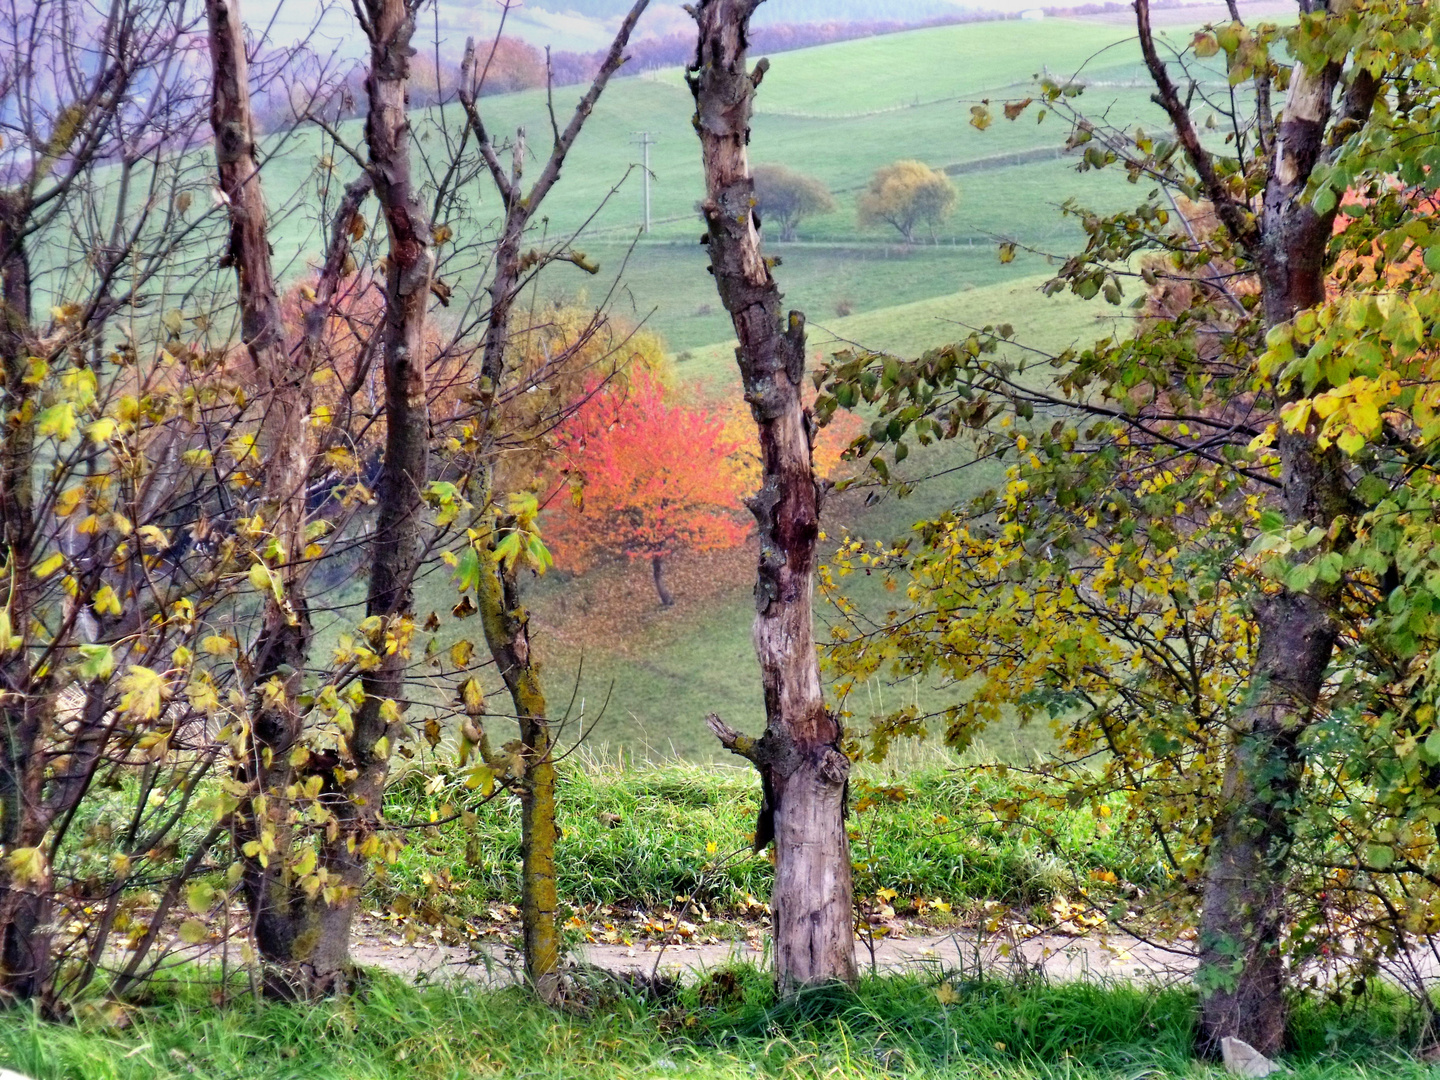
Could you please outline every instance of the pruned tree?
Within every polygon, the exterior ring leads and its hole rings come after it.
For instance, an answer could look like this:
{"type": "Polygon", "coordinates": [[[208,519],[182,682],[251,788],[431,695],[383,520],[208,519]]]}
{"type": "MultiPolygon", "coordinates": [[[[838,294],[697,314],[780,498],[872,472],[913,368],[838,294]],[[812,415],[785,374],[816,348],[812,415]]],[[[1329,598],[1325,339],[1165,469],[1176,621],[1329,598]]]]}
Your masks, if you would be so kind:
{"type": "Polygon", "coordinates": [[[914,243],[916,226],[927,226],[934,240],[937,228],[953,214],[959,195],[954,183],[943,173],[915,160],[904,160],[879,168],[857,200],[857,216],[860,227],[867,228],[886,223],[896,229],[908,243],[914,243]]]}
{"type": "Polygon", "coordinates": [[[797,237],[798,224],[805,218],[833,213],[837,210],[837,203],[827,187],[819,180],[782,165],[758,164],[753,167],[757,210],[762,221],[774,221],[780,225],[779,240],[786,242],[794,241],[797,237]]]}
{"type": "Polygon", "coordinates": [[[748,151],[754,94],[769,64],[763,60],[750,70],[747,52],[750,19],[762,0],[703,0],[694,10],[699,30],[697,53],[686,75],[695,98],[706,185],[704,211],[711,265],[721,301],[731,315],[739,342],[736,354],[745,396],[755,420],[761,453],[762,484],[749,503],[758,524],[760,543],[754,638],[761,667],[766,709],[766,732],[756,740],[711,717],[711,727],[726,747],[752,761],[760,772],[764,799],[754,841],[759,849],[774,841],[776,877],[772,897],[777,981],[784,992],[826,981],[855,982],[851,862],[844,820],[850,761],[841,748],[842,726],[826,705],[820,683],[813,628],[813,580],[822,490],[811,461],[817,427],[802,398],[806,359],[804,315],[796,311],[782,317],[780,291],[761,249],[748,151]]]}
{"type": "Polygon", "coordinates": [[[738,444],[727,441],[724,419],[704,410],[666,403],[663,385],[642,370],[603,391],[588,387],[584,401],[556,433],[556,462],[566,489],[553,501],[547,533],[562,565],[583,569],[599,554],[649,560],[659,602],[668,608],[674,601],[665,581],[664,559],[678,551],[711,551],[740,546],[749,531],[739,522],[744,475],[737,457],[738,444]]]}

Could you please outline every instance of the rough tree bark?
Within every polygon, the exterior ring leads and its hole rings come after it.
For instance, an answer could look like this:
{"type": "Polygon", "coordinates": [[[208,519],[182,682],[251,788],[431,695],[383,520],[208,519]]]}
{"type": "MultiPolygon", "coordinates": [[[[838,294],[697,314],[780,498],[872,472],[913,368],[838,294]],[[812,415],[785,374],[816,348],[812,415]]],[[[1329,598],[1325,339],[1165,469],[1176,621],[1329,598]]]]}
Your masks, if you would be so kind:
{"type": "MultiPolygon", "coordinates": [[[[1224,776],[1223,801],[1203,882],[1197,979],[1203,1002],[1198,1046],[1204,1054],[1218,1055],[1224,1037],[1238,1037],[1268,1055],[1281,1049],[1286,1030],[1285,969],[1280,947],[1285,921],[1285,878],[1294,832],[1293,803],[1303,768],[1299,741],[1313,718],[1338,636],[1333,613],[1338,587],[1318,584],[1304,594],[1285,589],[1257,600],[1253,613],[1260,634],[1250,680],[1253,700],[1236,718],[1232,748],[1224,776]]],[[[1135,0],[1142,50],[1157,91],[1156,100],[1168,113],[1215,212],[1260,277],[1265,330],[1325,300],[1325,260],[1335,212],[1319,213],[1302,195],[1315,167],[1369,114],[1379,87],[1363,67],[1354,70],[1337,103],[1344,67],[1336,62],[1315,71],[1297,63],[1268,152],[1267,177],[1259,212],[1232,197],[1206,151],[1154,45],[1147,0],[1135,0]]],[[[1281,461],[1281,503],[1290,521],[1327,528],[1354,508],[1337,450],[1321,450],[1312,431],[1288,432],[1283,425],[1276,445],[1281,461]]],[[[1335,14],[1346,0],[1333,0],[1329,9],[1335,14]]]]}
{"type": "Polygon", "coordinates": [[[380,328],[385,397],[386,442],[378,492],[366,616],[382,620],[372,644],[382,656],[378,666],[361,676],[366,698],[354,718],[344,763],[346,776],[332,804],[339,830],[323,844],[320,864],[338,891],[334,901],[319,908],[312,943],[306,940],[311,987],[315,991],[343,990],[348,978],[350,929],[378,832],[390,750],[400,735],[413,612],[413,580],[421,558],[423,515],[422,493],[428,478],[429,422],[423,337],[434,266],[430,221],[411,176],[411,134],[407,114],[407,93],[416,5],[403,0],[365,0],[355,8],[370,47],[370,69],[366,79],[368,171],[388,229],[385,318],[380,328]]]}
{"type": "MultiPolygon", "coordinates": [[[[555,847],[557,836],[553,742],[538,665],[530,649],[527,614],[521,605],[515,567],[507,571],[491,556],[482,575],[477,598],[487,645],[510,695],[520,729],[525,772],[519,781],[522,816],[522,914],[526,975],[542,1000],[557,1001],[560,989],[560,944],[556,918],[555,847]]],[[[477,106],[478,80],[474,42],[468,40],[462,70],[460,98],[480,152],[505,206],[505,218],[495,255],[479,389],[484,411],[486,449],[479,464],[478,497],[481,505],[493,508],[496,496],[494,431],[511,333],[511,313],[525,273],[520,248],[528,227],[560,175],[565,159],[609,81],[625,60],[625,48],[650,0],[638,0],[623,21],[600,68],[563,131],[554,127],[551,153],[530,191],[524,191],[525,132],[520,129],[512,145],[510,169],[504,167],[477,106]]],[[[492,555],[497,532],[493,523],[486,555],[492,555]]]]}
{"type": "Polygon", "coordinates": [[[694,14],[700,27],[697,56],[687,75],[697,104],[696,123],[702,145],[707,196],[703,205],[713,275],[740,342],[736,354],[745,393],[757,425],[763,466],[761,490],[748,502],[758,524],[761,548],[756,593],[755,645],[761,666],[768,726],[760,740],[748,739],[713,717],[710,725],[725,746],[751,759],[761,773],[764,798],[756,834],[757,849],[774,839],[776,875],[772,900],[777,980],[782,991],[828,981],[854,982],[853,888],[845,819],[849,760],[840,748],[841,727],[824,702],[813,633],[813,575],[822,489],[814,474],[812,456],[815,427],[800,394],[805,372],[805,325],[800,312],[781,318],[781,294],[761,250],[747,150],[754,93],[768,65],[763,59],[751,73],[746,62],[749,19],[762,0],[702,0],[694,14]]]}
{"type": "Polygon", "coordinates": [[[288,356],[268,237],[268,214],[262,191],[250,102],[244,31],[238,0],[206,0],[212,72],[211,122],[221,191],[226,198],[231,227],[227,259],[236,271],[241,337],[253,367],[260,408],[258,439],[264,470],[260,511],[279,541],[281,559],[274,569],[283,583],[280,597],[267,593],[261,632],[254,646],[250,741],[238,775],[252,793],[235,814],[234,841],[238,851],[265,832],[274,834],[276,855],[265,860],[242,855],[244,889],[267,989],[280,996],[305,995],[309,982],[308,953],[317,916],[314,903],[295,887],[286,864],[292,855],[292,831],[286,822],[292,806],[286,792],[297,777],[289,755],[303,732],[303,716],[295,701],[309,654],[311,626],[297,554],[302,551],[310,457],[305,421],[309,411],[309,368],[288,356]],[[265,693],[260,687],[279,682],[282,693],[265,693]]]}

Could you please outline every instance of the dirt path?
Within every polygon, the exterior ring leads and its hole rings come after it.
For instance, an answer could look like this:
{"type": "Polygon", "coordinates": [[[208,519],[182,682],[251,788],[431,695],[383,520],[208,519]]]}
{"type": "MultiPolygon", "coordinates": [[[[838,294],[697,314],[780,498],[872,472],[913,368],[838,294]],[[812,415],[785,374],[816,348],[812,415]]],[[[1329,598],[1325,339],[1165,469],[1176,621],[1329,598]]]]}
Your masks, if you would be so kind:
{"type": "MultiPolygon", "coordinates": [[[[873,969],[881,973],[921,969],[965,973],[983,970],[998,973],[1038,972],[1059,981],[1087,978],[1119,979],[1163,984],[1187,978],[1194,965],[1187,950],[1162,948],[1121,933],[1075,937],[1043,933],[1020,941],[999,934],[982,939],[971,930],[937,935],[917,935],[883,939],[874,944],[873,969]]],[[[365,933],[351,950],[357,963],[420,979],[462,978],[497,987],[515,982],[520,960],[512,951],[496,945],[475,956],[468,951],[424,941],[409,943],[380,931],[365,933]]],[[[696,974],[738,961],[761,963],[768,958],[748,941],[727,944],[681,945],[581,945],[573,959],[619,974],[630,973],[696,974]]],[[[857,958],[866,972],[872,968],[872,952],[864,939],[857,941],[857,958]]]]}

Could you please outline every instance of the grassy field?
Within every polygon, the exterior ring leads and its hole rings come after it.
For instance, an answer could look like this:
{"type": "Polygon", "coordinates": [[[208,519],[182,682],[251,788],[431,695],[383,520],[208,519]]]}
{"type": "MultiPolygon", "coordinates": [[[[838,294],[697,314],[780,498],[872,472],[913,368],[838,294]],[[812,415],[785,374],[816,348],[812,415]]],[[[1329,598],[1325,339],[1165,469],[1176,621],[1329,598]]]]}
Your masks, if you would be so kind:
{"type": "MultiPolygon", "coordinates": [[[[1003,268],[992,254],[1002,236],[1059,253],[1074,248],[1078,230],[1058,215],[1058,205],[1071,195],[1102,208],[1134,201],[1139,194],[1114,173],[1076,175],[1071,161],[1048,158],[1013,165],[1013,155],[1059,149],[1069,132],[1061,122],[999,121],[982,133],[968,124],[972,102],[1026,96],[1042,68],[1067,77],[1083,70],[1095,82],[1085,106],[1116,121],[1148,119],[1155,110],[1135,81],[1134,46],[1120,27],[1051,19],[1041,23],[1003,22],[924,30],[776,55],[760,96],[751,151],[756,160],[787,164],[822,178],[839,196],[838,212],[803,224],[800,243],[782,245],[784,286],[797,305],[822,314],[844,300],[856,312],[870,311],[1038,273],[1041,267],[1025,255],[1003,268]],[[958,213],[939,235],[942,247],[904,251],[893,231],[857,231],[853,198],[877,167],[908,156],[954,171],[962,193],[958,213]]],[[[568,159],[565,175],[546,203],[548,236],[566,235],[590,221],[579,244],[603,266],[598,282],[571,268],[558,268],[541,286],[551,295],[602,294],[625,264],[619,309],[647,317],[677,350],[707,344],[729,336],[698,243],[697,202],[703,193],[698,147],[690,122],[694,106],[678,68],[612,82],[568,159]],[[636,244],[641,205],[636,132],[645,130],[657,141],[652,153],[655,230],[636,244]]],[[[281,217],[272,233],[280,265],[293,277],[316,257],[319,223],[356,167],[345,151],[324,143],[314,128],[279,143],[263,167],[267,196],[281,217]]],[[[534,154],[542,151],[548,124],[543,93],[534,91],[483,99],[487,122],[498,138],[525,127],[534,154]]],[[[459,136],[459,111],[434,109],[415,117],[420,154],[433,161],[459,136]]],[[[488,230],[499,212],[494,193],[478,182],[468,188],[460,236],[488,230]]],[[[463,297],[481,285],[477,274],[467,269],[450,282],[463,297]]],[[[340,126],[342,137],[361,153],[359,121],[340,126]]],[[[566,87],[557,94],[557,108],[566,108],[579,89],[566,87]]]]}
{"type": "MultiPolygon", "coordinates": [[[[1109,871],[1123,881],[1151,890],[1166,881],[1157,852],[1101,822],[1085,807],[1063,810],[1039,807],[1023,822],[1006,821],[993,807],[1015,790],[990,772],[962,768],[962,759],[933,752],[883,768],[863,764],[852,782],[855,810],[850,820],[857,894],[863,898],[887,888],[900,915],[915,916],[931,901],[946,901],[960,920],[995,902],[1040,926],[1055,922],[1045,905],[1057,897],[1078,898],[1087,887],[1101,895],[1091,873],[1109,871]]],[[[750,849],[760,796],[753,769],[679,763],[636,769],[580,754],[562,766],[557,884],[562,903],[575,908],[671,909],[679,897],[691,897],[718,916],[744,915],[750,897],[768,902],[773,870],[767,855],[750,849]]],[[[377,904],[388,909],[401,894],[466,922],[483,924],[490,905],[518,903],[519,813],[515,799],[504,799],[482,806],[457,769],[442,790],[426,796],[423,777],[395,785],[387,799],[387,819],[424,822],[429,814],[474,807],[477,820],[465,829],[454,825],[414,832],[399,861],[374,888],[377,904]],[[428,885],[442,869],[449,879],[443,891],[428,885]]]]}
{"type": "MultiPolygon", "coordinates": [[[[920,1080],[1202,1080],[1227,1074],[1191,1058],[1194,1000],[1186,991],[1080,984],[1016,983],[949,972],[866,979],[854,995],[820,991],[786,1004],[776,1003],[763,975],[751,968],[724,969],[694,986],[645,998],[600,978],[563,1010],[546,1009],[521,990],[486,992],[453,984],[416,989],[378,975],[350,1000],[291,1006],[241,999],[222,1006],[199,972],[121,1026],[47,1024],[14,1009],[0,1015],[0,1061],[39,1080],[427,1080],[498,1077],[532,1080],[659,1080],[663,1078],[838,1080],[903,1076],[920,1080]]],[[[1298,1080],[1419,1080],[1433,1073],[1413,1055],[1417,1032],[1414,1015],[1384,993],[1344,1004],[1302,1005],[1296,1014],[1287,1074],[1298,1080]]]]}
{"type": "MultiPolygon", "coordinates": [[[[759,731],[764,723],[758,668],[751,641],[754,554],[747,550],[715,556],[677,557],[669,571],[678,602],[671,610],[658,607],[646,564],[613,565],[576,577],[555,571],[526,585],[526,604],[535,614],[535,631],[554,717],[561,718],[574,698],[566,740],[584,727],[595,751],[647,760],[712,758],[718,750],[702,719],[713,711],[746,730],[759,731]]],[[[823,354],[851,343],[910,355],[961,336],[971,327],[1006,321],[1027,328],[1026,339],[1039,348],[1057,350],[1113,332],[1117,309],[1064,297],[1046,298],[1037,290],[1044,277],[1034,277],[811,324],[811,354],[823,354]]],[[[975,494],[998,479],[997,466],[984,464],[949,472],[902,500],[886,495],[867,507],[858,494],[830,500],[825,526],[835,538],[844,530],[877,539],[900,535],[913,524],[975,494]]],[[[676,369],[701,398],[737,393],[732,341],[682,353],[676,369]]],[[[865,689],[864,708],[879,710],[902,699],[938,705],[948,693],[911,680],[894,686],[878,680],[865,689]]],[[[1018,761],[1050,743],[1047,732],[998,727],[984,737],[992,754],[1018,761]]],[[[946,445],[916,450],[905,465],[914,477],[953,469],[967,461],[964,446],[946,445]]],[[[437,566],[417,584],[417,610],[445,612],[455,602],[446,568],[437,566]]],[[[878,612],[894,600],[877,579],[853,578],[847,584],[853,598],[878,612]]],[[[344,581],[324,602],[353,605],[339,615],[346,627],[356,618],[365,593],[359,577],[344,581]]],[[[454,632],[476,635],[479,629],[462,623],[454,632]]],[[[830,609],[819,607],[822,636],[830,609]]],[[[412,691],[424,699],[424,685],[412,691]]]]}
{"type": "MultiPolygon", "coordinates": [[[[1056,252],[1074,249],[1078,234],[1057,212],[1069,195],[1109,206],[1141,195],[1110,173],[1077,175],[1069,161],[1041,158],[1015,163],[1015,156],[1059,146],[1066,133],[1056,121],[997,122],[985,133],[968,125],[970,103],[1024,95],[1040,70],[1094,79],[1087,106],[1118,120],[1154,111],[1136,82],[1134,46],[1121,28],[1075,20],[943,27],[777,55],[760,94],[752,153],[820,175],[840,196],[841,210],[802,227],[802,242],[774,246],[787,304],[808,312],[813,359],[850,344],[909,355],[962,336],[973,326],[1009,321],[1029,344],[1056,350],[1112,331],[1095,306],[1042,297],[1036,289],[1050,269],[1045,258],[1022,252],[1012,264],[999,263],[994,244],[1001,235],[1056,252]],[[855,228],[853,195],[877,166],[907,155],[952,168],[962,189],[960,211],[937,243],[908,247],[855,228]]],[[[764,724],[757,669],[750,642],[752,569],[745,558],[683,564],[677,608],[659,610],[640,567],[611,566],[580,579],[552,574],[528,587],[554,712],[575,694],[588,722],[604,711],[591,736],[596,746],[649,758],[712,756],[716,749],[701,720],[711,710],[750,730],[764,724]]],[[[543,287],[551,293],[601,302],[660,331],[675,355],[680,381],[702,396],[735,394],[732,330],[708,276],[694,206],[701,193],[698,147],[690,123],[693,104],[677,69],[613,82],[573,152],[547,207],[550,235],[574,229],[604,202],[582,246],[603,265],[598,279],[560,266],[543,287]],[[634,243],[638,190],[634,174],[608,203],[604,201],[636,159],[630,134],[642,129],[659,139],[654,152],[656,231],[634,243]]],[[[307,132],[264,166],[273,204],[297,208],[275,232],[278,255],[298,270],[314,227],[313,198],[297,199],[323,177],[333,183],[354,170],[345,156],[307,132]],[[333,157],[334,171],[318,165],[323,151],[333,157]]],[[[886,538],[995,481],[994,468],[954,471],[904,501],[834,500],[827,528],[886,538]]],[[[526,93],[483,99],[492,131],[546,132],[543,95],[526,93]]],[[[455,135],[458,117],[436,109],[416,119],[419,146],[427,154],[455,135]]],[[[962,448],[944,447],[914,453],[906,466],[915,475],[953,469],[965,461],[962,448]]],[[[988,738],[994,752],[1013,759],[1049,742],[1028,732],[996,730],[988,738]]],[[[936,690],[912,683],[867,687],[867,709],[904,697],[940,701],[936,690]]],[[[422,581],[416,598],[422,610],[445,611],[453,602],[443,571],[422,581]]],[[[478,188],[467,227],[484,227],[496,210],[493,196],[478,188]]],[[[876,580],[854,584],[862,603],[881,611],[888,598],[876,580]]],[[[452,280],[459,292],[474,292],[480,280],[452,280]]],[[[359,127],[351,123],[342,132],[358,141],[359,127]]]]}
{"type": "MultiPolygon", "coordinates": [[[[548,654],[552,682],[568,691],[583,668],[583,684],[591,702],[608,691],[610,705],[594,736],[598,742],[657,755],[709,756],[716,748],[701,719],[710,710],[751,731],[764,726],[750,631],[753,615],[751,566],[743,561],[723,564],[734,576],[729,592],[707,595],[702,603],[688,604],[683,593],[678,611],[654,610],[641,567],[628,571],[637,602],[651,607],[640,642],[626,653],[600,648],[561,647],[548,654]]],[[[1038,292],[1039,277],[811,325],[811,350],[826,352],[848,341],[910,355],[964,335],[966,328],[1007,321],[1026,328],[1027,341],[1054,351],[1110,333],[1115,309],[1065,298],[1046,298],[1038,292]]],[[[902,500],[887,496],[868,508],[855,499],[833,501],[826,527],[835,536],[843,530],[881,539],[901,534],[913,524],[973,495],[999,478],[997,465],[970,466],[920,486],[912,497],[902,500]]],[[[710,390],[734,386],[733,342],[697,350],[679,366],[686,379],[710,390]]],[[[914,477],[955,468],[968,460],[963,446],[948,445],[916,450],[906,464],[914,477]]],[[[1045,733],[996,729],[986,738],[992,751],[1010,759],[1024,758],[1032,748],[1049,745],[1045,733]]],[[[878,683],[867,690],[867,705],[878,707],[917,695],[927,702],[939,702],[940,693],[912,682],[903,686],[878,683]]],[[[876,579],[857,578],[848,583],[855,598],[876,611],[894,601],[876,579]]],[[[554,597],[575,586],[554,579],[536,587],[533,602],[538,614],[553,620],[554,597]]],[[[821,605],[822,625],[829,612],[821,605]]]]}

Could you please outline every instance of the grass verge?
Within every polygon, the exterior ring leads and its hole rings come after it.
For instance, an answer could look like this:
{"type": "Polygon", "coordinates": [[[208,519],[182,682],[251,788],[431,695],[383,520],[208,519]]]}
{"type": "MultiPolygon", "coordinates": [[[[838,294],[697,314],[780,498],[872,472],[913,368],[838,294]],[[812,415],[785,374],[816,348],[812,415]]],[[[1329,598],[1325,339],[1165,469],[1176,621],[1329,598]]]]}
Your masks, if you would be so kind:
{"type": "MultiPolygon", "coordinates": [[[[565,1011],[545,1009],[520,989],[490,992],[455,984],[415,989],[390,976],[374,976],[350,999],[295,1007],[241,998],[222,1005],[198,974],[165,990],[122,1028],[48,1025],[15,1010],[0,1016],[0,1061],[39,1080],[159,1080],[198,1076],[216,1080],[445,1080],[462,1077],[553,1078],[770,1077],[783,1078],[912,1077],[957,1080],[1114,1080],[1216,1077],[1220,1069],[1190,1059],[1194,1003],[1188,992],[1115,986],[954,980],[941,974],[864,980],[855,994],[821,990],[784,1005],[774,1001],[764,976],[752,968],[731,968],[656,1000],[638,998],[613,981],[598,981],[565,1011]]],[[[1417,1033],[1404,1002],[1378,991],[1347,1004],[1303,1005],[1296,1012],[1287,1064],[1295,1080],[1338,1078],[1404,1080],[1432,1075],[1410,1052],[1417,1033]]]]}

